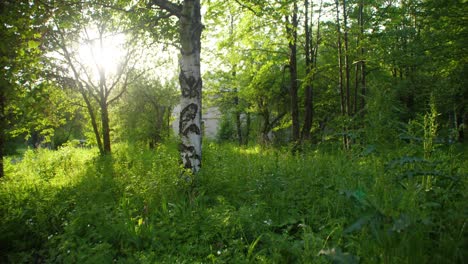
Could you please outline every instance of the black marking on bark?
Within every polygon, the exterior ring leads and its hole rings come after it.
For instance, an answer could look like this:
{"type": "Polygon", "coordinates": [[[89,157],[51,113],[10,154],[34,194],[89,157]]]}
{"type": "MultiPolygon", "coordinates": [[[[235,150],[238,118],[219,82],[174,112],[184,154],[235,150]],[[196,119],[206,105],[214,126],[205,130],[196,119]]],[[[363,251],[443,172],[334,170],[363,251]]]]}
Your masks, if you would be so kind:
{"type": "Polygon", "coordinates": [[[185,132],[190,126],[187,127],[187,123],[195,119],[196,116],[198,112],[198,107],[196,104],[192,103],[192,104],[187,105],[181,112],[179,123],[179,133],[183,135],[186,135],[185,132]]]}
{"type": "Polygon", "coordinates": [[[180,143],[179,146],[179,151],[182,152],[188,151],[190,152],[194,152],[195,150],[196,149],[192,146],[187,146],[182,143],[180,143]]]}
{"type": "Polygon", "coordinates": [[[195,151],[194,147],[192,146],[187,146],[181,143],[179,146],[179,151],[181,152],[181,156],[182,162],[185,168],[189,168],[193,167],[191,165],[190,156],[192,156],[195,151]]]}
{"type": "Polygon", "coordinates": [[[187,146],[181,143],[180,145],[179,143],[179,151],[181,152],[181,156],[183,164],[184,164],[184,168],[189,169],[193,169],[191,159],[199,160],[198,161],[201,166],[201,159],[199,155],[197,153],[196,155],[195,148],[192,146],[187,146]]]}
{"type": "Polygon", "coordinates": [[[192,167],[190,159],[187,155],[185,156],[184,167],[186,169],[192,169],[192,167]]]}
{"type": "Polygon", "coordinates": [[[202,86],[202,82],[201,78],[196,78],[192,76],[186,77],[184,73],[181,71],[179,75],[179,80],[181,84],[181,88],[182,96],[185,97],[191,98],[198,97],[200,94],[200,87],[202,86]]]}
{"type": "Polygon", "coordinates": [[[193,169],[192,164],[192,159],[197,160],[199,164],[200,167],[201,165],[201,160],[199,156],[200,155],[194,154],[190,155],[185,155],[185,157],[184,168],[189,169],[193,169]]]}
{"type": "Polygon", "coordinates": [[[200,135],[201,133],[200,129],[197,125],[193,124],[189,125],[182,133],[184,136],[188,136],[186,135],[190,132],[196,133],[194,134],[200,135]]]}
{"type": "Polygon", "coordinates": [[[192,120],[195,119],[196,115],[198,111],[198,106],[194,103],[192,103],[188,105],[181,111],[181,115],[180,118],[181,122],[187,122],[192,120]]]}

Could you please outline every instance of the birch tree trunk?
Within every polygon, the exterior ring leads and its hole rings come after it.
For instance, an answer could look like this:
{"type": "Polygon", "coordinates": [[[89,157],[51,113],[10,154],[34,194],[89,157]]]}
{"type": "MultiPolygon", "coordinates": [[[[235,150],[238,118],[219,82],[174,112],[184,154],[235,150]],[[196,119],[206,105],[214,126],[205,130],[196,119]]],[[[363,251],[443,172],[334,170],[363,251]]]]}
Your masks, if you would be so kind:
{"type": "Polygon", "coordinates": [[[179,134],[181,139],[180,148],[180,153],[183,164],[185,168],[190,169],[195,173],[200,170],[201,164],[202,150],[201,115],[202,101],[201,103],[202,83],[200,68],[201,33],[203,28],[201,21],[200,4],[200,0],[184,0],[179,18],[181,50],[180,62],[180,72],[179,79],[182,93],[180,102],[181,108],[179,128],[179,134]]]}
{"type": "MultiPolygon", "coordinates": [[[[201,20],[201,11],[200,0],[185,0],[180,5],[167,0],[153,0],[149,5],[155,5],[161,9],[167,11],[171,15],[178,17],[179,21],[179,35],[181,47],[181,53],[179,61],[180,69],[179,79],[181,90],[181,95],[180,104],[181,108],[179,124],[179,134],[181,141],[179,148],[182,163],[186,169],[190,169],[194,173],[198,172],[201,167],[202,147],[201,111],[202,105],[201,99],[202,91],[202,82],[200,68],[201,35],[203,28],[201,20]]],[[[169,18],[163,14],[161,18],[169,18]]]]}

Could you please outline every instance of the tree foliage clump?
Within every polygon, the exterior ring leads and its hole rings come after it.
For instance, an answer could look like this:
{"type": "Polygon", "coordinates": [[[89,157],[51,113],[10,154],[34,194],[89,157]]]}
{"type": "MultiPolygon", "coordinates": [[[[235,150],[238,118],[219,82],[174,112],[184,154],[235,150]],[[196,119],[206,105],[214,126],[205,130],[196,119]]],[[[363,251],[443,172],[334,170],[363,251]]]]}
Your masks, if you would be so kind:
{"type": "Polygon", "coordinates": [[[152,148],[161,143],[172,135],[172,128],[171,124],[173,120],[172,112],[177,103],[178,97],[174,82],[163,83],[158,80],[150,80],[142,78],[128,86],[128,91],[123,97],[118,110],[119,128],[120,134],[119,138],[136,144],[141,143],[148,145],[152,148]]]}
{"type": "MultiPolygon", "coordinates": [[[[233,103],[224,111],[227,115],[234,111],[268,122],[264,111],[258,108],[250,91],[252,88],[264,101],[275,94],[272,82],[263,88],[255,80],[267,81],[256,69],[270,65],[283,68],[283,74],[276,72],[273,77],[287,92],[281,96],[286,104],[284,121],[273,125],[268,132],[289,123],[286,141],[297,141],[297,115],[299,117],[303,142],[311,138],[313,143],[340,139],[346,149],[353,144],[386,144],[398,139],[399,129],[429,108],[429,99],[432,95],[440,112],[441,131],[452,140],[463,140],[466,127],[466,75],[462,75],[465,70],[466,50],[464,46],[466,29],[456,15],[467,8],[459,1],[415,1],[398,2],[374,1],[337,1],[330,3],[319,1],[236,1],[228,5],[213,1],[208,4],[207,23],[213,28],[211,36],[219,38],[217,56],[207,55],[219,65],[216,72],[207,75],[208,82],[215,77],[213,88],[217,90],[220,97],[230,101],[231,94],[222,92],[227,88],[236,89],[239,102],[249,102],[240,105],[233,103]],[[297,77],[293,76],[291,60],[297,63],[297,77]],[[298,80],[298,94],[292,93],[298,80]],[[224,18],[225,23],[219,26],[220,17],[224,18]],[[299,110],[298,114],[294,108],[297,101],[299,110]],[[298,21],[292,19],[298,13],[298,21]]],[[[275,107],[281,101],[273,99],[275,107]]]]}

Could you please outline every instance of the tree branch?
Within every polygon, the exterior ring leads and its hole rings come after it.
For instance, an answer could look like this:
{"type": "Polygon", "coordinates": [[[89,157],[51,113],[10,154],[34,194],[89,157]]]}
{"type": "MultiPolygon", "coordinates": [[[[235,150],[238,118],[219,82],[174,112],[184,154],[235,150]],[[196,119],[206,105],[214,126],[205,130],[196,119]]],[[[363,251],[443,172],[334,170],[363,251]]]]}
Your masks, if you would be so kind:
{"type": "Polygon", "coordinates": [[[133,80],[129,81],[129,74],[126,74],[125,79],[123,85],[123,87],[119,93],[113,98],[107,101],[107,105],[109,105],[113,103],[113,102],[117,100],[125,93],[127,89],[126,89],[129,83],[133,83],[136,79],[140,78],[145,72],[143,70],[143,72],[137,75],[133,80]]]}
{"type": "MultiPolygon", "coordinates": [[[[136,50],[135,48],[127,48],[124,60],[121,64],[116,75],[113,82],[108,90],[108,93],[106,97],[107,100],[107,98],[118,84],[122,78],[123,75],[129,75],[131,71],[135,69],[136,62],[140,60],[139,59],[135,59],[134,58],[133,63],[129,68],[129,63],[135,54],[136,50]]],[[[136,35],[135,37],[129,42],[134,43],[137,37],[136,35]]],[[[140,53],[140,58],[142,54],[143,53],[140,53]]]]}
{"type": "Polygon", "coordinates": [[[268,128],[269,128],[269,131],[271,131],[274,127],[276,124],[277,123],[286,115],[286,112],[283,112],[279,114],[278,115],[270,124],[268,128]]]}
{"type": "Polygon", "coordinates": [[[253,13],[255,15],[259,14],[256,12],[258,11],[255,11],[253,7],[247,5],[238,0],[235,0],[235,2],[243,8],[247,9],[253,13]]]}
{"type": "Polygon", "coordinates": [[[159,7],[160,9],[164,10],[177,17],[181,17],[182,13],[182,7],[179,5],[171,2],[167,0],[153,0],[149,2],[148,6],[151,7],[154,5],[159,7]]]}

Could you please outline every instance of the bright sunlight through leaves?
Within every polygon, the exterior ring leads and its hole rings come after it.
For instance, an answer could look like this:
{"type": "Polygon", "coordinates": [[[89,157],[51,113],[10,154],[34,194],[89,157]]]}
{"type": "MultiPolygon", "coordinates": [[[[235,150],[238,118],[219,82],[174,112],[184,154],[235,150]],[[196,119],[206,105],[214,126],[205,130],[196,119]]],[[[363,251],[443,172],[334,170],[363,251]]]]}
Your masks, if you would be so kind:
{"type": "Polygon", "coordinates": [[[125,58],[125,48],[126,36],[121,33],[114,33],[100,34],[96,29],[86,29],[82,34],[82,40],[78,49],[78,59],[80,63],[82,63],[85,68],[90,69],[89,73],[93,74],[92,78],[99,79],[99,71],[102,70],[105,75],[113,75],[117,74],[120,65],[125,58]]]}

